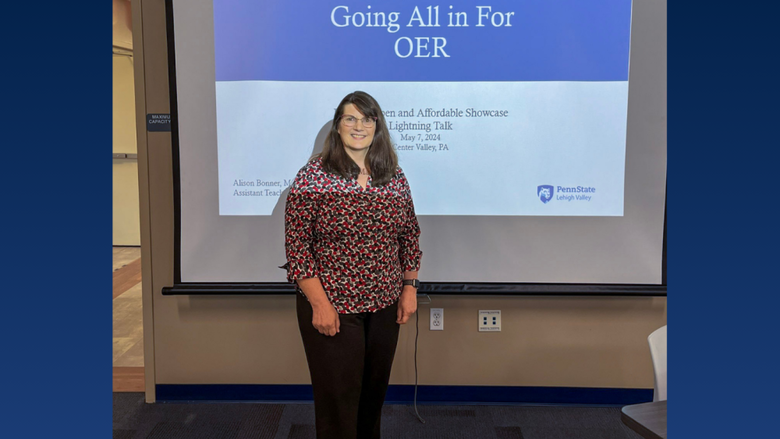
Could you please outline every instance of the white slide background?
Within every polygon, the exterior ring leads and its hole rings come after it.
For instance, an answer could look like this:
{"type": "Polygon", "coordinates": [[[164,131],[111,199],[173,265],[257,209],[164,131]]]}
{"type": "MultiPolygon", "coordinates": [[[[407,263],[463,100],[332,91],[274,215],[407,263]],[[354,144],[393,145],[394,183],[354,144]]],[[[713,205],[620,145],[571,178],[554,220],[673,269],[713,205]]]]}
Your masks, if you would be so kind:
{"type": "Polygon", "coordinates": [[[314,151],[318,151],[318,133],[329,128],[335,107],[348,92],[361,89],[374,96],[385,111],[393,142],[398,146],[399,161],[411,184],[418,215],[498,215],[623,216],[623,206],[627,97],[628,82],[558,82],[434,83],[370,82],[360,83],[256,81],[216,82],[217,127],[219,158],[220,215],[271,215],[284,189],[314,151]],[[576,194],[556,192],[550,202],[542,203],[537,194],[538,185],[594,188],[595,192],[576,194]],[[463,117],[417,117],[428,107],[434,111],[459,110],[463,117]],[[467,117],[469,109],[506,111],[507,117],[467,117]],[[398,130],[405,123],[427,128],[398,130]],[[399,117],[402,111],[412,112],[413,117],[399,117]]]}

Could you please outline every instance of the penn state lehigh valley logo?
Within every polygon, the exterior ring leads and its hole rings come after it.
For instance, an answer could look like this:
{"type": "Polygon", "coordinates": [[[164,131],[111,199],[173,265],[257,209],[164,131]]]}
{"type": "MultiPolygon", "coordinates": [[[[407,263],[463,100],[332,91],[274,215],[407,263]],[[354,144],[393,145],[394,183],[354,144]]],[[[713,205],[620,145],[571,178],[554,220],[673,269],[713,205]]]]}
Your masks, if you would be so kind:
{"type": "Polygon", "coordinates": [[[552,199],[554,191],[554,187],[551,185],[540,185],[537,189],[537,194],[541,201],[546,204],[552,199]]]}

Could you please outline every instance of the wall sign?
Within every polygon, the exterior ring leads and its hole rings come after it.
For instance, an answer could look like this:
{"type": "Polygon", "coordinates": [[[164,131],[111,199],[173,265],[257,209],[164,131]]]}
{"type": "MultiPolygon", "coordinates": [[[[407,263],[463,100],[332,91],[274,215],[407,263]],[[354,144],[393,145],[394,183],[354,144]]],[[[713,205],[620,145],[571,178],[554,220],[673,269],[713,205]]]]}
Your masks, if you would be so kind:
{"type": "Polygon", "coordinates": [[[147,130],[150,132],[171,132],[171,118],[170,114],[147,114],[147,130]]]}

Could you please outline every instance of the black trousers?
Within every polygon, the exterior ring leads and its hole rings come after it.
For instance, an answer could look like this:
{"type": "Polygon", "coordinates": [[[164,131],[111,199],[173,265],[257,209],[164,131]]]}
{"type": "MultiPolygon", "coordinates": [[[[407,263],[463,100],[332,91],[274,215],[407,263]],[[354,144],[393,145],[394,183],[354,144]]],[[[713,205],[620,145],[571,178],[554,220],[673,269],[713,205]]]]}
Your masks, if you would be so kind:
{"type": "Polygon", "coordinates": [[[304,296],[297,293],[297,316],[312,381],[314,400],[317,439],[380,439],[380,426],[381,412],[388,386],[391,368],[397,344],[400,325],[396,323],[397,315],[397,303],[374,313],[340,314],[340,332],[333,337],[320,334],[312,325],[312,308],[304,296]]]}

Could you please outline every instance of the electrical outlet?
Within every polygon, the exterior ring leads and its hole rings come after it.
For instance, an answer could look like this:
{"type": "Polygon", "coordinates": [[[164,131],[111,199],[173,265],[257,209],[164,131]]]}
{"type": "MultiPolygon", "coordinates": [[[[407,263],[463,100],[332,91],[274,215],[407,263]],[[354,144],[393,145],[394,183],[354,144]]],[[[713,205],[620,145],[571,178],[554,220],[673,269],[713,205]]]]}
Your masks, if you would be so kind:
{"type": "Polygon", "coordinates": [[[478,330],[481,332],[494,332],[501,331],[501,310],[479,310],[479,323],[478,330]]]}
{"type": "Polygon", "coordinates": [[[443,321],[443,308],[430,308],[430,330],[444,330],[443,321]]]}

